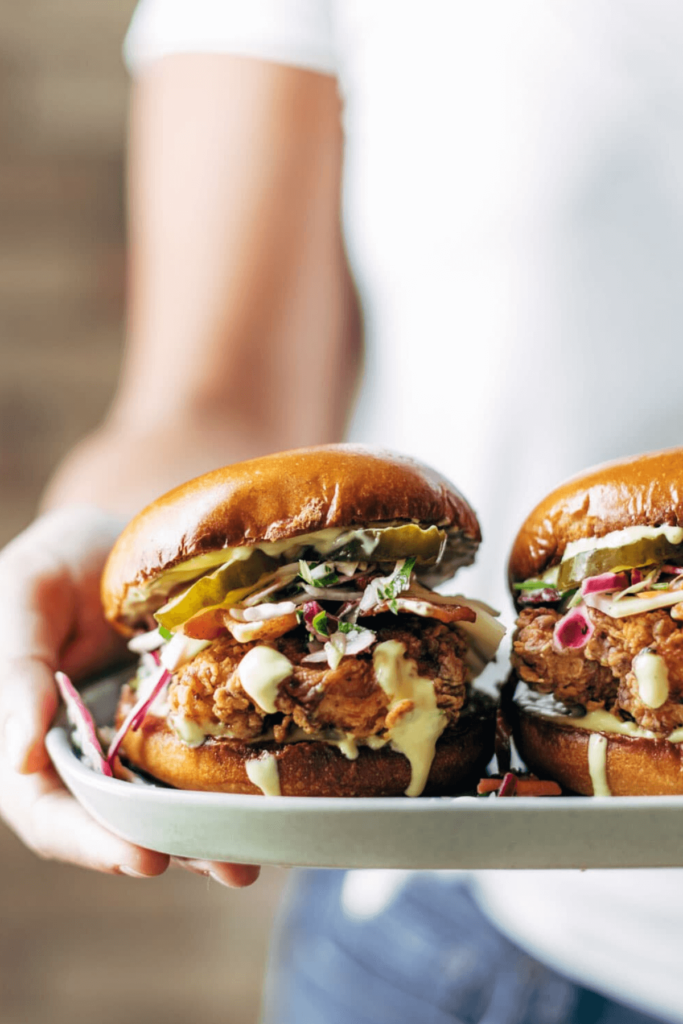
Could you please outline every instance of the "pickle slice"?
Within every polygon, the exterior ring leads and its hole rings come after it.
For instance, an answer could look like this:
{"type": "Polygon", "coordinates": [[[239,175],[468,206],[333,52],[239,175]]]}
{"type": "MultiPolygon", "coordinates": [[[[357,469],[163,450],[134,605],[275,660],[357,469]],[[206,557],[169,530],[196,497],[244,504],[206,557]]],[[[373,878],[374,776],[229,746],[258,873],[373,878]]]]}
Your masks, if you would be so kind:
{"type": "Polygon", "coordinates": [[[215,572],[202,577],[155,612],[155,618],[160,625],[170,630],[177,628],[203,610],[218,606],[228,606],[236,603],[248,594],[263,576],[277,569],[277,561],[255,547],[246,559],[242,551],[223,565],[215,572]]]}
{"type": "Polygon", "coordinates": [[[337,561],[346,560],[364,560],[394,562],[401,559],[414,556],[418,565],[432,565],[440,560],[447,538],[446,532],[433,525],[426,529],[414,524],[406,524],[402,526],[363,530],[363,537],[354,537],[340,549],[329,554],[328,558],[337,561]]]}
{"type": "Polygon", "coordinates": [[[617,572],[666,562],[679,556],[682,550],[681,545],[673,545],[664,535],[653,538],[643,539],[621,547],[596,549],[579,553],[572,558],[560,563],[557,582],[557,589],[563,591],[579,586],[585,578],[608,572],[617,572]]]}
{"type": "MultiPolygon", "coordinates": [[[[176,629],[201,612],[238,603],[248,594],[263,576],[274,571],[285,556],[274,544],[272,555],[267,554],[259,547],[234,549],[231,557],[213,572],[202,576],[170,600],[155,612],[156,622],[170,630],[176,629]]],[[[446,532],[433,525],[426,529],[414,524],[405,524],[397,527],[372,528],[349,532],[349,541],[338,548],[330,548],[325,557],[330,560],[395,562],[403,558],[415,556],[417,566],[429,566],[439,562],[447,539],[446,532]]],[[[301,551],[310,546],[315,547],[315,534],[302,537],[301,551]]],[[[297,538],[292,538],[286,555],[293,560],[297,544],[297,538]]]]}

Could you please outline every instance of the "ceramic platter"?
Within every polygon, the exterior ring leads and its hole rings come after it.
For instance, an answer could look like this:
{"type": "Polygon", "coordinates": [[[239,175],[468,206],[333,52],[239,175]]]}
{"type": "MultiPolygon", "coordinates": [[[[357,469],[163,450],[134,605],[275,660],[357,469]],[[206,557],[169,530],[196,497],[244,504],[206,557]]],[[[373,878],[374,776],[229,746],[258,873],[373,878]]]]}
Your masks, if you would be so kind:
{"type": "MultiPolygon", "coordinates": [[[[493,799],[469,797],[340,799],[216,794],[176,790],[160,786],[130,783],[100,776],[83,765],[71,746],[65,725],[57,723],[47,736],[48,751],[65,784],[92,816],[115,833],[139,845],[178,856],[236,862],[318,867],[436,869],[658,867],[683,865],[683,797],[582,798],[578,797],[493,799]]],[[[83,693],[99,725],[111,722],[119,682],[114,678],[94,684],[83,693]]]]}

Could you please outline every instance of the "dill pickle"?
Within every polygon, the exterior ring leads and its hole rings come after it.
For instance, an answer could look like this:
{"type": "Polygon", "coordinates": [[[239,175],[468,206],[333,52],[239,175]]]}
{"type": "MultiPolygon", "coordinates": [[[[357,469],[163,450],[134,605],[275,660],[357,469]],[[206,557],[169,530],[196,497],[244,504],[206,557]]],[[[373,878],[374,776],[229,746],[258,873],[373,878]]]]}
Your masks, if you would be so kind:
{"type": "Polygon", "coordinates": [[[620,547],[595,549],[579,553],[572,558],[560,563],[557,581],[557,589],[563,591],[579,586],[583,579],[608,572],[618,572],[663,563],[681,555],[681,545],[673,545],[664,535],[656,537],[644,539],[620,547]]]}
{"type": "Polygon", "coordinates": [[[155,618],[160,625],[170,630],[177,628],[201,611],[212,607],[225,606],[236,603],[249,593],[263,576],[275,570],[278,564],[277,560],[254,548],[246,559],[242,554],[235,556],[213,573],[203,576],[186,589],[169,601],[155,613],[155,618]]]}
{"type": "MultiPolygon", "coordinates": [[[[269,556],[257,546],[251,549],[237,548],[229,559],[212,573],[205,574],[168,601],[155,614],[156,622],[170,630],[176,629],[199,613],[210,608],[227,607],[240,601],[252,590],[262,576],[275,571],[285,555],[280,552],[269,556]]],[[[417,566],[431,566],[440,561],[447,539],[446,532],[433,525],[426,529],[414,524],[406,524],[397,527],[371,528],[353,532],[348,542],[338,549],[329,550],[325,557],[330,560],[393,562],[415,555],[417,566]]],[[[290,543],[296,547],[296,537],[290,543]]],[[[289,557],[294,557],[290,549],[289,557]]]]}
{"type": "Polygon", "coordinates": [[[440,560],[447,540],[446,532],[433,525],[425,529],[413,523],[399,526],[364,530],[362,538],[353,538],[338,551],[328,554],[330,560],[370,560],[374,562],[394,562],[400,559],[415,556],[417,565],[434,565],[440,560]]]}

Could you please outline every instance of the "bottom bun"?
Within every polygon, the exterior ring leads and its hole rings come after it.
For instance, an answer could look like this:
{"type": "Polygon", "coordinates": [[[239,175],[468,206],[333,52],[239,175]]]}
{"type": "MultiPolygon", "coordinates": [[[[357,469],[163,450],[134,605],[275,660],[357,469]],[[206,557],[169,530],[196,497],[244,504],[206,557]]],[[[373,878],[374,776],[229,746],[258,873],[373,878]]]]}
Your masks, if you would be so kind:
{"type": "MultiPolygon", "coordinates": [[[[377,750],[361,747],[356,760],[350,760],[333,745],[320,741],[246,743],[224,738],[209,738],[200,747],[190,747],[181,741],[162,718],[148,715],[138,732],[128,731],[120,750],[131,765],[176,788],[229,793],[259,794],[263,791],[251,781],[247,773],[247,762],[270,754],[276,759],[281,794],[286,796],[349,797],[402,796],[411,782],[411,768],[407,759],[387,746],[377,750]]],[[[424,795],[452,795],[476,783],[492,756],[495,730],[495,704],[487,698],[476,695],[455,726],[448,728],[439,739],[424,795]]],[[[130,692],[125,688],[117,714],[117,725],[131,706],[130,692]]]]}
{"type": "Polygon", "coordinates": [[[529,769],[541,778],[555,780],[565,789],[583,795],[607,795],[604,785],[612,796],[665,795],[683,794],[683,750],[681,744],[671,742],[664,737],[654,738],[638,735],[628,735],[583,728],[575,723],[559,703],[546,696],[536,702],[529,698],[530,691],[525,687],[524,697],[506,705],[506,714],[510,718],[518,751],[529,769]],[[552,713],[542,713],[554,705],[552,713]]]}

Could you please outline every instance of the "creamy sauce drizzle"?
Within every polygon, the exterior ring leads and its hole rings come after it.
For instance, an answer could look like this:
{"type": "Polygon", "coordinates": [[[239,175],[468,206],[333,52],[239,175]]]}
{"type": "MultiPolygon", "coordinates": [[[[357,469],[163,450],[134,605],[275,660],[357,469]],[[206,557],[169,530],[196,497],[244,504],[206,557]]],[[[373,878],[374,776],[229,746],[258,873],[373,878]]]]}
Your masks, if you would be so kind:
{"type": "Polygon", "coordinates": [[[241,661],[238,667],[238,674],[242,687],[251,699],[266,713],[275,713],[277,709],[275,703],[280,683],[292,675],[293,665],[284,655],[272,648],[265,646],[258,646],[249,651],[241,661]]]}
{"type": "MultiPolygon", "coordinates": [[[[539,694],[533,691],[524,683],[520,681],[518,685],[515,700],[521,706],[540,717],[565,722],[575,727],[591,731],[652,739],[656,738],[654,733],[639,726],[631,720],[623,721],[609,711],[602,709],[592,711],[582,715],[574,715],[570,713],[570,708],[556,699],[550,694],[539,694]]],[[[682,729],[680,738],[671,742],[680,742],[683,738],[683,727],[682,729]]]]}
{"type": "Polygon", "coordinates": [[[667,666],[663,658],[648,649],[644,649],[633,659],[632,666],[637,683],[640,697],[644,704],[651,708],[656,709],[662,706],[669,697],[669,688],[667,666]]]}
{"type": "Polygon", "coordinates": [[[588,765],[594,796],[612,796],[608,785],[606,769],[607,765],[607,737],[594,732],[589,738],[588,747],[588,765]]]}
{"type": "Polygon", "coordinates": [[[359,757],[358,742],[352,734],[345,734],[339,739],[328,739],[324,740],[327,744],[337,747],[344,756],[349,760],[355,760],[359,757]]]}
{"type": "Polygon", "coordinates": [[[671,545],[677,545],[683,543],[683,528],[670,526],[653,527],[639,526],[632,526],[618,531],[614,531],[599,538],[582,538],[567,544],[562,560],[563,562],[581,553],[593,550],[622,547],[647,539],[653,539],[664,535],[671,545]]]}
{"type": "Polygon", "coordinates": [[[278,767],[276,757],[268,751],[259,757],[247,760],[245,764],[248,779],[267,796],[281,796],[281,791],[278,767]]]}
{"type": "Polygon", "coordinates": [[[431,680],[419,677],[415,660],[405,658],[406,645],[398,641],[390,640],[377,645],[373,654],[373,663],[377,681],[390,699],[389,712],[403,701],[408,701],[413,706],[402,714],[389,733],[391,747],[405,756],[411,764],[411,781],[405,792],[407,796],[418,796],[425,787],[435,752],[435,745],[447,723],[446,715],[437,708],[435,691],[431,680]]]}
{"type": "Polygon", "coordinates": [[[178,713],[167,715],[167,722],[180,739],[188,746],[194,748],[201,746],[208,736],[217,737],[232,737],[232,733],[226,726],[219,722],[197,722],[178,713]]]}
{"type": "Polygon", "coordinates": [[[602,709],[589,712],[583,716],[577,717],[571,716],[563,717],[563,721],[567,721],[575,726],[590,731],[646,738],[654,738],[654,733],[639,726],[634,721],[623,721],[608,711],[602,709]]]}

